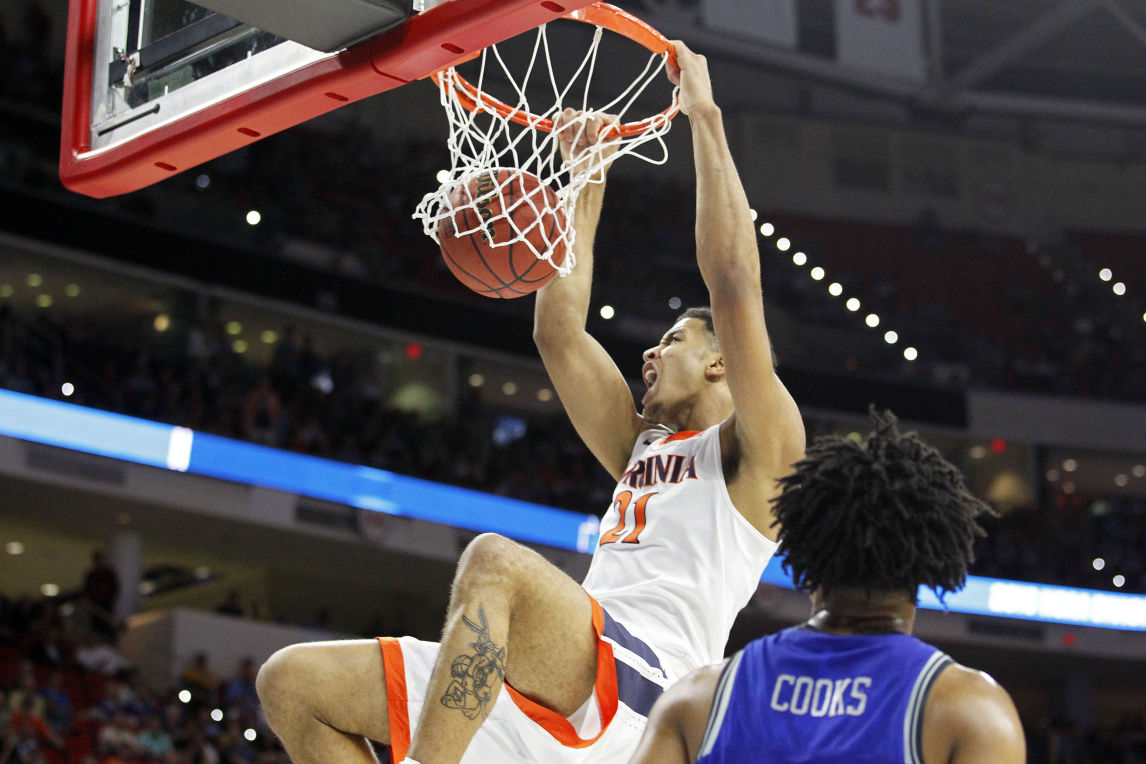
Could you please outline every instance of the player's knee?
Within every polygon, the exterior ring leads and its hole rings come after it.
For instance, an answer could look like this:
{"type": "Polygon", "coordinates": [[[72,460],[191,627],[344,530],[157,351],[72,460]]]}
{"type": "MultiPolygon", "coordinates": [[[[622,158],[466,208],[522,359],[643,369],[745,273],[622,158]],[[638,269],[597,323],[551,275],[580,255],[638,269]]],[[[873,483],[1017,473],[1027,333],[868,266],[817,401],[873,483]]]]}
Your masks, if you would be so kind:
{"type": "Polygon", "coordinates": [[[259,669],[256,680],[256,690],[263,708],[270,715],[276,710],[296,704],[306,697],[304,690],[307,684],[306,676],[311,670],[306,652],[303,645],[292,645],[276,651],[259,669]]]}
{"type": "Polygon", "coordinates": [[[476,537],[468,544],[459,561],[454,585],[455,589],[478,585],[495,584],[501,586],[511,583],[522,571],[521,563],[523,548],[515,542],[503,536],[492,533],[485,533],[476,537]]]}

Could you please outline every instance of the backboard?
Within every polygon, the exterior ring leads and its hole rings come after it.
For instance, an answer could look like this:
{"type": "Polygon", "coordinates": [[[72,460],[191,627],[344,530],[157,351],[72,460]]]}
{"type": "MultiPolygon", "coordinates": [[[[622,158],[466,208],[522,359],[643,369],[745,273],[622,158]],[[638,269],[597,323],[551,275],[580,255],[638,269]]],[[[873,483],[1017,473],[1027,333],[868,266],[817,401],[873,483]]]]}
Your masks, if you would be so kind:
{"type": "Polygon", "coordinates": [[[591,4],[591,0],[445,0],[419,12],[423,0],[275,0],[203,0],[204,4],[244,16],[240,19],[180,0],[70,0],[61,138],[60,177],[72,191],[100,198],[137,190],[277,132],[353,102],[414,81],[485,48],[591,4]]]}

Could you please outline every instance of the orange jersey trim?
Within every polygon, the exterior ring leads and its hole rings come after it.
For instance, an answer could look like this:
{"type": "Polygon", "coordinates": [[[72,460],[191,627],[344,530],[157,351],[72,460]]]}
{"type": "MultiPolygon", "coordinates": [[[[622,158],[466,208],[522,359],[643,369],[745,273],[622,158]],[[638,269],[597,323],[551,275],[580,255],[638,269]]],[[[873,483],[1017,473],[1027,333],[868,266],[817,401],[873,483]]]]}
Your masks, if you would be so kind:
{"type": "Polygon", "coordinates": [[[681,431],[665,437],[661,442],[662,444],[687,439],[700,434],[700,431],[681,431]]]}
{"type": "Polygon", "coordinates": [[[585,748],[597,741],[608,727],[616,714],[619,704],[615,662],[611,645],[602,639],[604,620],[602,608],[598,602],[590,596],[592,608],[592,622],[598,641],[596,678],[595,682],[596,698],[600,706],[601,718],[601,732],[589,739],[580,738],[570,722],[558,713],[539,704],[518,692],[507,683],[503,685],[519,709],[563,745],[570,748],[585,748]]]}
{"type": "Polygon", "coordinates": [[[384,666],[392,761],[399,762],[405,759],[411,740],[411,728],[408,713],[407,689],[403,654],[398,640],[391,637],[377,637],[381,649],[384,666]]]}

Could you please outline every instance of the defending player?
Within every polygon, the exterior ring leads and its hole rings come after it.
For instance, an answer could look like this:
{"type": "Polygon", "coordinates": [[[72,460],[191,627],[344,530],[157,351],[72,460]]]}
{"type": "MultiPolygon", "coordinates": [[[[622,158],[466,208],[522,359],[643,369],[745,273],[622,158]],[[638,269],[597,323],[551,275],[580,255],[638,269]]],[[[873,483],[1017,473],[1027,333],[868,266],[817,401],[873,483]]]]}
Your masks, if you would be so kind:
{"type": "MultiPolygon", "coordinates": [[[[372,761],[364,736],[392,745],[395,759],[428,764],[504,761],[589,762],[626,760],[634,750],[652,704],[666,686],[695,667],[720,659],[734,617],[751,596],[775,547],[771,502],[780,479],[803,453],[804,433],[799,411],[775,373],[762,308],[760,264],[748,205],[731,157],[704,59],[677,42],[682,110],[691,120],[697,179],[697,258],[711,298],[711,310],[687,311],[645,355],[643,415],[639,415],[622,375],[600,345],[585,331],[590,295],[593,238],[601,210],[603,183],[589,185],[577,202],[577,267],[570,276],[553,281],[537,293],[535,339],[552,380],[579,435],[618,483],[589,573],[581,586],[529,549],[490,533],[473,540],[460,559],[440,645],[411,639],[348,642],[293,646],[275,655],[260,673],[260,694],[269,720],[296,762],[372,761]]],[[[585,145],[562,145],[565,156],[576,158],[585,145]]],[[[587,134],[596,141],[598,122],[587,134]]]]}
{"type": "Polygon", "coordinates": [[[755,641],[723,664],[700,669],[668,691],[656,705],[634,764],[716,764],[750,761],[776,762],[851,761],[935,764],[1020,764],[1025,761],[1025,740],[1010,696],[987,675],[954,663],[945,654],[910,636],[913,624],[917,589],[922,585],[943,592],[962,588],[975,536],[982,534],[975,517],[988,508],[968,493],[957,470],[912,434],[899,434],[893,416],[876,416],[876,429],[864,447],[844,438],[819,438],[787,479],[774,511],[781,526],[780,548],[797,587],[811,592],[813,616],[804,624],[755,641]]]}

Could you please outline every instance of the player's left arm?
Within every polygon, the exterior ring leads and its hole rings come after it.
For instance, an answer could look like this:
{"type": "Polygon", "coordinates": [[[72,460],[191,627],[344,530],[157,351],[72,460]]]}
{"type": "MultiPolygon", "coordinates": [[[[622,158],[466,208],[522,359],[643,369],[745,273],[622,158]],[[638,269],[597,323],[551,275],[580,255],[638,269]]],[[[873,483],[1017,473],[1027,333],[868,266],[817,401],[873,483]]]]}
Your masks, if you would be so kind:
{"type": "Polygon", "coordinates": [[[720,108],[714,102],[706,60],[688,49],[683,43],[675,42],[679,72],[669,73],[681,86],[681,108],[690,118],[697,180],[696,240],[698,265],[709,292],[714,323],[735,411],[721,433],[727,471],[730,458],[734,467],[729,473],[729,492],[736,507],[764,534],[775,539],[777,529],[772,527],[771,499],[778,490],[774,480],[785,475],[804,452],[805,438],[803,423],[794,400],[776,374],[763,311],[760,258],[748,201],[728,146],[720,108]]]}
{"type": "Polygon", "coordinates": [[[698,755],[717,686],[724,664],[718,664],[697,669],[669,688],[655,703],[637,750],[629,764],[693,764],[698,755]]]}
{"type": "Polygon", "coordinates": [[[998,764],[1023,764],[1026,760],[1025,737],[1017,711],[1008,693],[988,674],[956,664],[948,667],[938,676],[927,697],[923,723],[923,752],[925,761],[946,764],[971,764],[988,761],[998,764]]]}

